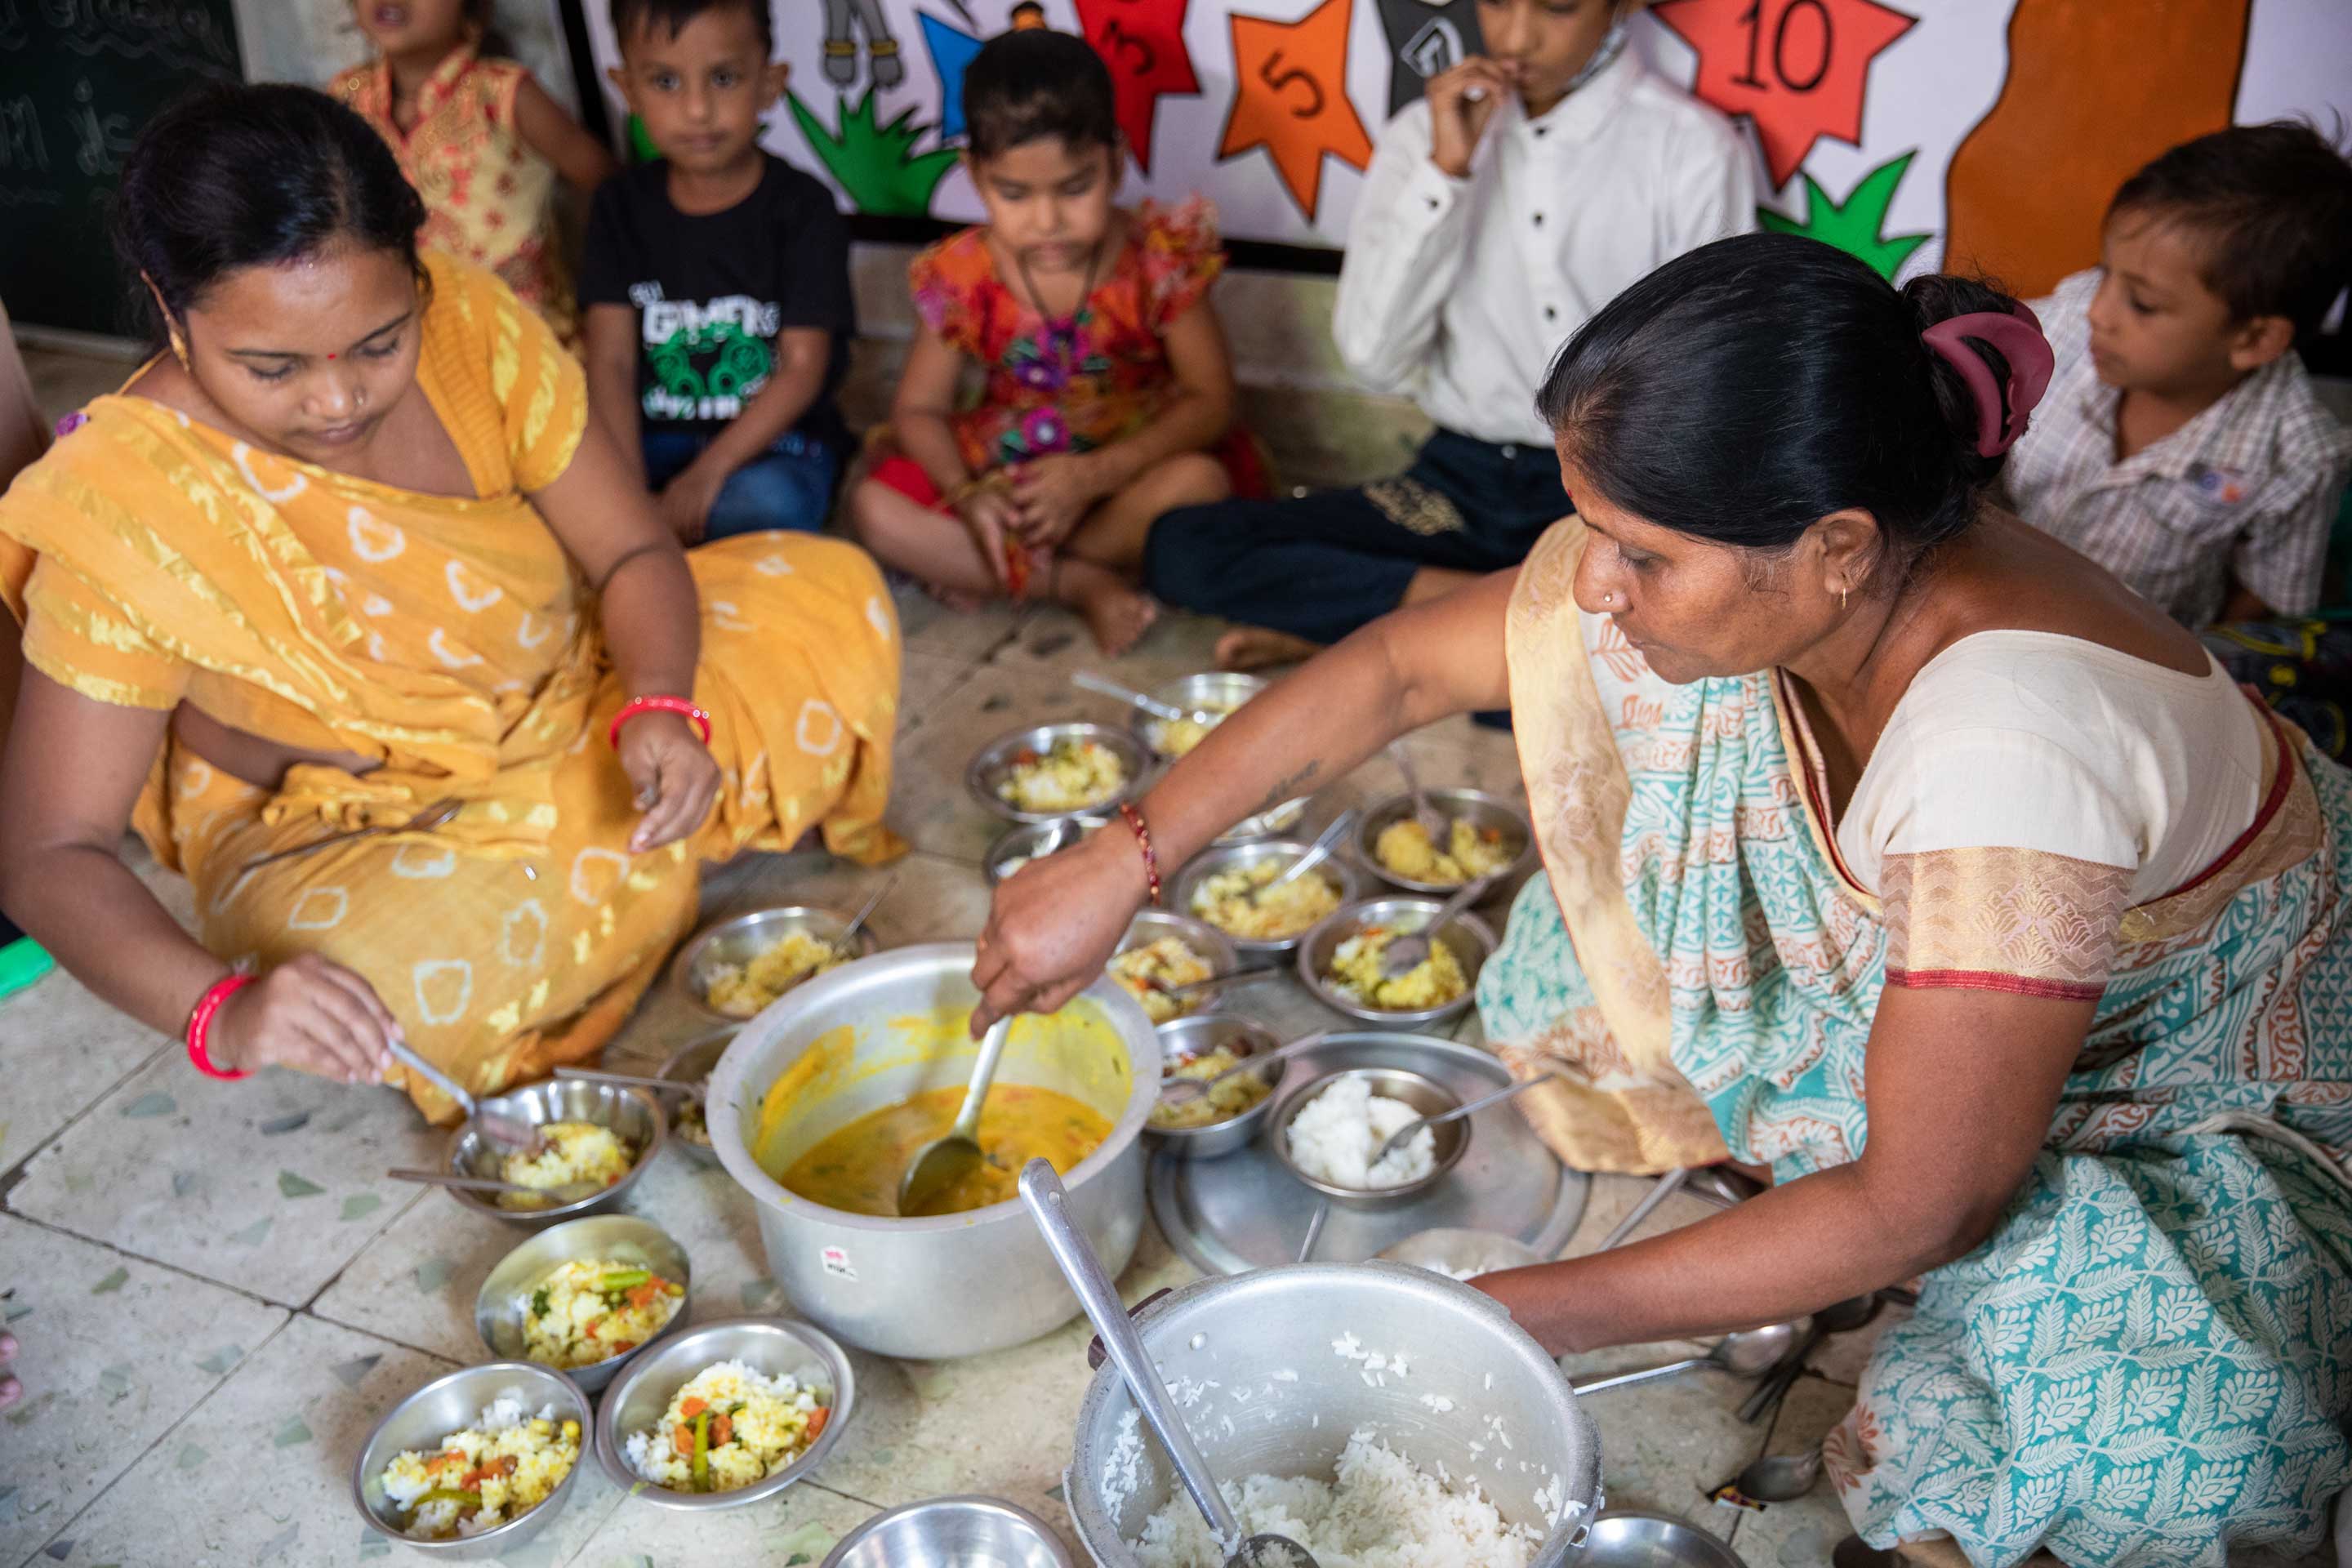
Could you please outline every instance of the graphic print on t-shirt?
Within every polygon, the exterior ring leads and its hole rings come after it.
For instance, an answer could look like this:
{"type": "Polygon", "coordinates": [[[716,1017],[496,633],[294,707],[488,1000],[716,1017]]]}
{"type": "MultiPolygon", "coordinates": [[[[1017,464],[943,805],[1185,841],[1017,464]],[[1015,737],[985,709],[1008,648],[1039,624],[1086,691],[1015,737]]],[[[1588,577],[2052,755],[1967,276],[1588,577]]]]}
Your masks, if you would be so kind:
{"type": "Polygon", "coordinates": [[[732,420],[764,386],[774,364],[773,342],[782,322],[780,304],[737,293],[704,301],[666,300],[659,282],[633,284],[628,294],[640,313],[641,349],[646,367],[641,395],[642,413],[648,421],[732,420]]]}

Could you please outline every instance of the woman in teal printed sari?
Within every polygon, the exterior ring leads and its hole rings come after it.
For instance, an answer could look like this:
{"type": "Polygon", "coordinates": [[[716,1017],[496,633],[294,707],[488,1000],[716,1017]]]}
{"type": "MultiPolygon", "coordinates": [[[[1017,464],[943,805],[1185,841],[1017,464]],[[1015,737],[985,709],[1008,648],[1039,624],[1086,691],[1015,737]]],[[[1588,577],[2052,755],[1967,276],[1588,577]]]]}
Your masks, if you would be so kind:
{"type": "MultiPolygon", "coordinates": [[[[1509,699],[1547,873],[1524,889],[1479,995],[1489,1033],[1516,1063],[1564,1066],[1573,1081],[1521,1098],[1552,1147],[1583,1168],[1652,1171],[1728,1157],[1772,1168],[1772,1189],[1736,1209],[1620,1249],[1477,1281],[1558,1352],[1778,1321],[1924,1275],[1919,1310],[1884,1336],[1827,1458],[1857,1531],[1922,1563],[2210,1565],[2253,1546],[2311,1550],[2352,1474],[2352,778],[2241,693],[2196,641],[2102,572],[1983,499],[2048,377],[2049,354],[2029,311],[1980,284],[1927,276],[1896,291],[1854,258],[1795,237],[1749,236],[1679,258],[1614,301],[1563,350],[1543,396],[1579,510],[1517,572],[1370,626],[1226,721],[1140,804],[1160,857],[1174,865],[1236,818],[1351,768],[1395,734],[1509,699]]],[[[1150,885],[1137,837],[1114,830],[1001,886],[975,973],[992,1011],[1056,1005],[1098,970],[1150,885]]]]}

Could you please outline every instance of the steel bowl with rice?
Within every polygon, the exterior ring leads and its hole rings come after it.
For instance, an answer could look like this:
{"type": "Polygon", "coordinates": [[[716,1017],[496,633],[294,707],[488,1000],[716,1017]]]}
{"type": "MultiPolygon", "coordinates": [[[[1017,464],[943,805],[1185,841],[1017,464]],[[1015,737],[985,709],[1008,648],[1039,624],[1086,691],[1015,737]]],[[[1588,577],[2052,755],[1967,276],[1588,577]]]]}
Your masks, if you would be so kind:
{"type": "MultiPolygon", "coordinates": [[[[1150,688],[1145,694],[1169,705],[1189,711],[1202,710],[1229,714],[1243,706],[1272,684],[1260,677],[1236,672],[1205,672],[1180,678],[1150,688]]],[[[1230,845],[1273,837],[1291,831],[1304,813],[1310,797],[1302,795],[1231,826],[1214,839],[1216,845],[1230,845]]],[[[1172,763],[1198,744],[1200,737],[1141,709],[1129,709],[1129,730],[1159,758],[1172,763]]]]}
{"type": "MultiPolygon", "coordinates": [[[[1205,889],[1223,872],[1255,873],[1260,867],[1272,867],[1275,877],[1308,853],[1307,844],[1286,840],[1272,840],[1209,848],[1195,857],[1178,871],[1168,889],[1167,906],[1181,913],[1205,921],[1199,902],[1205,889]]],[[[1295,933],[1275,938],[1249,938],[1225,931],[1246,967],[1272,965],[1292,952],[1311,928],[1311,923],[1295,933]]],[[[1321,879],[1340,906],[1360,896],[1363,882],[1358,870],[1336,854],[1327,857],[1305,875],[1321,879]]]]}
{"type": "Polygon", "coordinates": [[[1180,962],[1161,984],[1163,988],[1235,973],[1241,968],[1239,953],[1230,939],[1203,921],[1175,911],[1147,908],[1135,914],[1110,961],[1109,977],[1137,998],[1156,1025],[1163,1028],[1184,1018],[1220,1008],[1231,986],[1178,995],[1165,994],[1148,982],[1161,969],[1155,958],[1171,951],[1159,944],[1177,943],[1192,963],[1180,962]],[[1127,972],[1120,960],[1145,951],[1156,955],[1142,979],[1127,972]]]}
{"type": "MultiPolygon", "coordinates": [[[[1503,858],[1500,864],[1486,873],[1491,887],[1499,891],[1532,862],[1534,856],[1533,835],[1525,811],[1501,796],[1466,788],[1429,790],[1424,798],[1450,827],[1456,822],[1467,824],[1472,834],[1495,834],[1493,851],[1503,858]]],[[[1374,877],[1410,892],[1448,897],[1461,887],[1462,881],[1429,880],[1393,868],[1378,852],[1384,834],[1412,819],[1414,802],[1410,794],[1397,794],[1365,808],[1359,821],[1353,847],[1360,862],[1374,877]]]]}
{"type": "Polygon", "coordinates": [[[1158,1150],[1180,1160],[1214,1159],[1242,1149],[1254,1140],[1275,1102],[1288,1064],[1280,1062],[1227,1080],[1211,1097],[1196,1096],[1175,1101],[1166,1097],[1165,1083],[1196,1064],[1219,1064],[1222,1053],[1236,1058],[1233,1066],[1275,1050],[1281,1043],[1272,1029],[1244,1017],[1226,1015],[1185,1018],[1160,1027],[1165,1058],[1162,1100],[1144,1127],[1145,1138],[1158,1150]],[[1198,1116],[1206,1120],[1171,1121],[1171,1112],[1189,1118],[1198,1116]]]}
{"type": "Polygon", "coordinates": [[[1305,1111],[1327,1092],[1344,1083],[1360,1084],[1373,1097],[1401,1103],[1418,1117],[1437,1116],[1460,1108],[1463,1101],[1450,1089],[1422,1074],[1395,1067],[1354,1067],[1328,1072],[1288,1092],[1265,1122],[1270,1147],[1282,1169],[1305,1186],[1352,1209],[1379,1210],[1409,1203],[1444,1180],[1466,1152],[1474,1131],[1469,1119],[1448,1122],[1425,1130],[1432,1142],[1430,1169],[1417,1177],[1388,1186],[1351,1186],[1309,1173],[1315,1163],[1294,1141],[1294,1128],[1305,1111]]]}
{"type": "Polygon", "coordinates": [[[601,1400],[594,1430],[596,1459],[613,1483],[659,1507],[691,1511],[720,1510],[751,1505],[772,1499],[813,1472],[835,1445],[855,1412],[855,1375],[847,1355],[833,1338],[807,1324],[761,1317],[739,1317],[705,1323],[671,1337],[631,1361],[601,1400]],[[640,1449],[669,1445],[668,1434],[656,1431],[679,1392],[706,1370],[728,1363],[740,1363],[760,1379],[786,1379],[818,1396],[818,1404],[829,1413],[814,1438],[781,1468],[751,1483],[724,1490],[698,1491],[656,1483],[632,1462],[632,1437],[651,1434],[640,1449]]]}
{"type": "MultiPolygon", "coordinates": [[[[1066,721],[1028,727],[1002,735],[981,749],[967,768],[966,785],[974,798],[990,812],[1016,824],[1041,823],[1073,815],[1107,814],[1140,793],[1155,765],[1149,749],[1128,731],[1109,725],[1085,721],[1066,721]],[[1118,782],[1108,789],[1045,800],[1034,795],[1026,805],[1007,796],[1053,772],[1056,745],[1076,749],[1097,748],[1116,769],[1118,782]]],[[[1043,790],[1043,783],[1027,786],[1043,790]]]]}
{"type": "MultiPolygon", "coordinates": [[[[822,907],[795,905],[760,910],[723,919],[697,933],[683,945],[672,962],[668,976],[673,990],[694,1011],[707,1019],[740,1026],[752,1014],[728,1013],[711,1005],[709,994],[714,982],[726,973],[743,971],[784,941],[799,935],[843,951],[851,916],[822,907]]],[[[845,962],[872,955],[880,945],[870,924],[860,929],[845,962]]]]}
{"type": "MultiPolygon", "coordinates": [[[[517,1226],[538,1229],[614,1209],[659,1153],[667,1139],[667,1116],[651,1091],[573,1079],[558,1078],[477,1101],[480,1109],[520,1119],[538,1129],[560,1122],[586,1123],[609,1130],[631,1152],[632,1163],[625,1173],[600,1191],[572,1202],[535,1207],[503,1207],[500,1195],[451,1187],[449,1198],[476,1212],[517,1226]]],[[[471,1120],[451,1133],[446,1167],[452,1174],[504,1179],[504,1153],[483,1138],[471,1120]]]]}
{"type": "Polygon", "coordinates": [[[715,1030],[691,1040],[663,1061],[653,1076],[684,1085],[700,1086],[700,1094],[681,1093],[670,1100],[671,1144],[692,1163],[705,1167],[717,1165],[717,1157],[709,1136],[706,1100],[709,1079],[740,1025],[715,1030]]]}
{"type": "Polygon", "coordinates": [[[542,1532],[563,1510],[586,1457],[593,1417],[587,1394],[566,1374],[526,1362],[504,1361],[467,1367],[438,1376],[399,1401],[376,1425],[362,1447],[352,1473],[352,1497],[366,1524],[409,1549],[455,1562],[491,1561],[513,1554],[542,1532]],[[570,1468],[541,1500],[490,1529],[444,1539],[420,1539],[405,1533],[413,1516],[387,1489],[386,1474],[402,1453],[437,1453],[450,1435],[477,1427],[485,1412],[509,1399],[530,1418],[547,1411],[550,1421],[577,1423],[577,1451],[570,1468]]]}
{"type": "MultiPolygon", "coordinates": [[[[599,1215],[551,1226],[514,1247],[496,1265],[477,1293],[474,1321],[484,1346],[495,1359],[529,1362],[527,1321],[533,1293],[564,1264],[611,1262],[635,1268],[690,1289],[690,1265],[685,1250],[667,1232],[647,1220],[626,1215],[599,1215]]],[[[558,1369],[591,1395],[604,1388],[630,1358],[688,1324],[690,1296],[681,1292],[668,1319],[642,1342],[589,1364],[558,1369]]]]}
{"type": "Polygon", "coordinates": [[[1391,896],[1347,903],[1321,921],[1296,945],[1296,965],[1300,981],[1318,1000],[1349,1017],[1392,1028],[1425,1028],[1449,1021],[1465,1012],[1474,1002],[1480,971],[1497,946],[1494,930],[1475,914],[1463,913],[1433,937],[1449,951],[1465,981],[1460,994],[1429,1006],[1393,1009],[1379,1007],[1343,991],[1331,973],[1345,942],[1370,931],[1386,931],[1401,935],[1421,931],[1442,909],[1442,900],[1426,896],[1391,896]]]}

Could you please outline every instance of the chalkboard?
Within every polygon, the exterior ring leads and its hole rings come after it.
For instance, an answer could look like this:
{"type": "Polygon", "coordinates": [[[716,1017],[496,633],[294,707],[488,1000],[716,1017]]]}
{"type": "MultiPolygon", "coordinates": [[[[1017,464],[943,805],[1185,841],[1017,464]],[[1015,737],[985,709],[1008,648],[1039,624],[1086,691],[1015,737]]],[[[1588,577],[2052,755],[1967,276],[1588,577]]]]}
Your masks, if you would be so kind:
{"type": "Polygon", "coordinates": [[[243,79],[232,0],[0,0],[0,296],[17,323],[105,334],[127,334],[135,324],[109,239],[109,215],[124,158],[144,122],[158,110],[207,79],[232,83],[243,79]]]}

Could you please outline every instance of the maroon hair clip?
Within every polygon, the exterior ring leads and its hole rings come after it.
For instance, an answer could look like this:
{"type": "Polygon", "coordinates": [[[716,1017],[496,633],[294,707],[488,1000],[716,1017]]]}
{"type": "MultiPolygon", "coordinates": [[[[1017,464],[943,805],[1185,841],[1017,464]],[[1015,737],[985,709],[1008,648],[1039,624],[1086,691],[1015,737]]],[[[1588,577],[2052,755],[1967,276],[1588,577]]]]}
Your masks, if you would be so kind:
{"type": "Polygon", "coordinates": [[[2031,415],[2046,391],[2054,371],[2054,355],[2032,310],[2021,302],[2011,312],[1975,311],[1937,322],[1921,333],[1926,345],[1958,373],[1978,408],[1977,454],[1987,458],[2003,454],[2028,427],[2031,415]],[[1965,342],[1975,337],[2000,353],[2011,369],[2005,385],[1997,385],[1990,364],[1965,342]]]}

